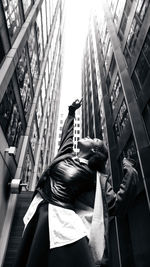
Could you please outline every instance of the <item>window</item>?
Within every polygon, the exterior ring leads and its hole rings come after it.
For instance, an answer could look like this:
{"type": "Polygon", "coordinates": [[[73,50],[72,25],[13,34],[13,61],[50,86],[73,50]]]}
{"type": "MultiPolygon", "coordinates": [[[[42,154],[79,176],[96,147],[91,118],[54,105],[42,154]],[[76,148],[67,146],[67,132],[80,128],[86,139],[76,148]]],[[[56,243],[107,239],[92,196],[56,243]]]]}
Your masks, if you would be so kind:
{"type": "Polygon", "coordinates": [[[5,93],[1,103],[0,104],[0,121],[2,129],[5,135],[8,142],[9,146],[15,146],[17,147],[19,139],[23,131],[18,109],[18,107],[13,90],[12,84],[10,83],[5,93]]]}
{"type": "Polygon", "coordinates": [[[149,29],[145,42],[143,46],[143,49],[142,50],[150,66],[150,29],[149,29]]]}
{"type": "Polygon", "coordinates": [[[42,110],[41,97],[39,97],[37,108],[36,113],[37,117],[38,127],[40,127],[40,123],[42,115],[42,110]]]}
{"type": "Polygon", "coordinates": [[[148,136],[149,136],[149,140],[150,138],[150,99],[144,109],[143,113],[143,117],[145,124],[148,136]]]}
{"type": "Polygon", "coordinates": [[[136,12],[141,21],[143,21],[147,10],[149,4],[149,0],[139,0],[138,3],[136,10],[136,12]]]}
{"type": "Polygon", "coordinates": [[[44,77],[43,77],[41,89],[42,103],[42,105],[44,105],[46,94],[46,90],[45,81],[44,77]]]}
{"type": "Polygon", "coordinates": [[[17,0],[13,0],[9,1],[7,0],[2,0],[3,5],[6,19],[9,35],[12,42],[13,42],[21,26],[21,22],[19,10],[19,1],[17,0]]]}
{"type": "Polygon", "coordinates": [[[26,52],[25,47],[22,52],[21,56],[18,62],[16,69],[17,78],[20,92],[21,97],[24,111],[26,119],[27,120],[28,120],[31,107],[32,102],[31,91],[29,77],[27,65],[26,54],[26,52]]]}
{"type": "Polygon", "coordinates": [[[122,87],[120,79],[118,74],[117,74],[112,90],[110,96],[111,105],[113,110],[115,109],[117,101],[119,97],[121,90],[122,92],[122,87]]]}
{"type": "Polygon", "coordinates": [[[142,88],[142,84],[143,85],[148,75],[150,68],[150,29],[147,34],[147,36],[144,43],[143,47],[138,60],[134,71],[132,77],[132,81],[137,95],[142,88]]]}
{"type": "Polygon", "coordinates": [[[115,11],[114,17],[114,21],[116,25],[117,26],[119,22],[122,15],[122,14],[126,0],[120,0],[116,1],[117,3],[117,5],[115,11]]]}
{"type": "Polygon", "coordinates": [[[34,25],[31,30],[31,31],[28,42],[29,51],[30,61],[30,65],[31,71],[33,82],[33,88],[35,89],[37,83],[38,75],[38,62],[36,50],[35,37],[34,25]]]}
{"type": "Polygon", "coordinates": [[[146,78],[149,71],[149,65],[142,51],[141,53],[135,69],[136,72],[138,77],[141,84],[141,86],[144,82],[146,78]]]}
{"type": "Polygon", "coordinates": [[[43,31],[44,45],[45,48],[47,41],[47,27],[46,18],[47,20],[46,13],[46,9],[45,0],[44,0],[42,6],[42,21],[43,31]]]}
{"type": "Polygon", "coordinates": [[[128,35],[127,42],[128,49],[129,49],[131,53],[132,53],[136,44],[137,39],[141,28],[142,22],[144,19],[147,9],[147,8],[149,4],[149,0],[139,0],[138,3],[133,21],[128,35]]]}
{"type": "Polygon", "coordinates": [[[27,15],[31,7],[32,1],[33,0],[22,0],[25,17],[27,15]]]}
{"type": "Polygon", "coordinates": [[[134,49],[138,36],[140,31],[141,25],[139,24],[137,19],[135,18],[134,17],[129,33],[127,39],[127,44],[128,48],[130,51],[130,53],[132,53],[134,49]]]}
{"type": "Polygon", "coordinates": [[[48,32],[48,36],[50,32],[51,18],[51,13],[50,15],[51,11],[50,2],[49,0],[47,1],[46,2],[47,7],[46,5],[47,14],[47,18],[48,24],[47,22],[48,32]]]}
{"type": "Polygon", "coordinates": [[[39,63],[41,66],[41,64],[43,57],[43,43],[42,32],[41,17],[41,12],[39,11],[35,25],[36,32],[37,36],[38,48],[38,53],[39,63]]]}
{"type": "Polygon", "coordinates": [[[29,152],[27,152],[24,162],[23,166],[23,170],[22,183],[27,183],[29,186],[30,179],[31,181],[32,169],[32,165],[30,157],[29,152]]]}
{"type": "Polygon", "coordinates": [[[124,52],[125,59],[128,65],[130,65],[131,61],[131,55],[127,45],[125,45],[125,48],[123,54],[124,52]]]}
{"type": "Polygon", "coordinates": [[[123,40],[124,33],[126,28],[127,21],[131,8],[132,4],[130,0],[127,0],[125,6],[121,21],[120,26],[119,32],[118,35],[121,41],[123,40]]]}
{"type": "Polygon", "coordinates": [[[136,71],[134,71],[131,80],[132,78],[132,80],[137,97],[138,95],[141,90],[140,82],[139,81],[138,77],[136,73],[136,71]]]}
{"type": "Polygon", "coordinates": [[[117,139],[121,136],[124,131],[125,128],[129,120],[128,112],[127,107],[125,101],[124,99],[121,105],[118,114],[114,124],[114,130],[117,137],[117,139]]]}
{"type": "Polygon", "coordinates": [[[1,64],[5,56],[5,53],[3,44],[2,39],[0,34],[0,64],[1,64]]]}
{"type": "Polygon", "coordinates": [[[109,73],[110,77],[112,77],[116,66],[116,63],[115,58],[113,53],[111,60],[110,68],[109,69],[109,73]]]}
{"type": "Polygon", "coordinates": [[[37,141],[38,139],[38,135],[36,125],[35,120],[34,120],[32,128],[32,133],[31,134],[30,141],[32,149],[33,154],[34,154],[36,146],[37,141]]]}

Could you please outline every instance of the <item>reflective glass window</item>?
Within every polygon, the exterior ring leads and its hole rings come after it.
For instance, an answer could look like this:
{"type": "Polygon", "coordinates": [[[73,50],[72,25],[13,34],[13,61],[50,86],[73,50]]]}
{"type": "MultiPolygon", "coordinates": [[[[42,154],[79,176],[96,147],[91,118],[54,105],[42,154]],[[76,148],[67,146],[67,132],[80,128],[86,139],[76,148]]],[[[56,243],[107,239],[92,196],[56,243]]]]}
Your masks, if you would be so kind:
{"type": "Polygon", "coordinates": [[[146,39],[144,43],[144,45],[142,49],[143,52],[150,66],[150,29],[147,35],[146,39]]]}
{"type": "Polygon", "coordinates": [[[42,110],[41,97],[39,97],[37,108],[36,113],[37,117],[38,127],[40,127],[40,123],[42,115],[42,110]]]}
{"type": "Polygon", "coordinates": [[[35,153],[36,145],[38,138],[38,134],[36,125],[35,121],[35,119],[33,123],[32,130],[30,140],[31,145],[33,154],[35,153]]]}
{"type": "Polygon", "coordinates": [[[52,16],[54,15],[56,7],[57,1],[55,0],[51,0],[51,4],[52,16]]]}
{"type": "Polygon", "coordinates": [[[113,15],[114,15],[116,8],[117,5],[117,1],[115,0],[111,0],[110,2],[110,6],[112,14],[113,15]]]}
{"type": "Polygon", "coordinates": [[[44,128],[44,134],[43,134],[46,139],[48,127],[48,118],[46,117],[44,128]]]}
{"type": "Polygon", "coordinates": [[[44,135],[42,139],[41,150],[41,157],[43,162],[44,157],[45,147],[45,142],[46,144],[45,140],[44,135]]]}
{"type": "Polygon", "coordinates": [[[18,83],[21,97],[24,111],[26,119],[27,121],[28,119],[31,107],[32,102],[31,91],[29,77],[27,63],[26,57],[26,53],[25,48],[24,48],[21,54],[21,56],[18,62],[16,69],[18,83]]]}
{"type": "Polygon", "coordinates": [[[33,88],[35,89],[37,83],[38,75],[39,71],[38,73],[38,60],[36,51],[36,47],[35,36],[34,25],[31,30],[31,31],[28,42],[29,53],[30,59],[30,65],[32,77],[33,83],[33,88]]]}
{"type": "Polygon", "coordinates": [[[31,7],[32,1],[33,0],[22,0],[24,12],[25,16],[26,15],[31,7]]]}
{"type": "Polygon", "coordinates": [[[145,81],[149,72],[150,68],[150,30],[149,30],[143,46],[138,60],[137,63],[136,67],[133,73],[132,78],[133,83],[136,93],[138,94],[142,88],[142,85],[145,81]]]}
{"type": "Polygon", "coordinates": [[[125,7],[123,13],[121,21],[119,30],[118,35],[121,41],[123,40],[124,36],[124,34],[126,27],[128,16],[130,12],[131,7],[131,3],[130,1],[126,1],[125,7]]]}
{"type": "Polygon", "coordinates": [[[128,65],[130,65],[131,61],[131,54],[129,50],[127,45],[126,45],[123,53],[124,53],[125,58],[128,65]]]}
{"type": "Polygon", "coordinates": [[[45,70],[45,74],[46,86],[46,91],[47,89],[49,77],[49,74],[48,61],[47,62],[45,70]]]}
{"type": "Polygon", "coordinates": [[[116,119],[114,125],[114,129],[117,136],[117,137],[121,136],[129,120],[128,112],[127,107],[124,99],[121,105],[116,119]]]}
{"type": "Polygon", "coordinates": [[[31,161],[29,152],[27,152],[25,158],[23,166],[22,179],[22,183],[28,184],[27,185],[27,189],[31,180],[32,172],[33,169],[31,161]]]}
{"type": "Polygon", "coordinates": [[[43,31],[44,45],[45,48],[47,41],[47,29],[46,16],[45,18],[46,14],[46,9],[45,0],[44,0],[42,6],[42,21],[43,31]]]}
{"type": "Polygon", "coordinates": [[[116,25],[117,26],[119,22],[123,12],[126,0],[119,0],[117,3],[117,7],[116,8],[114,17],[114,21],[116,25]]]}
{"type": "Polygon", "coordinates": [[[141,90],[140,82],[139,81],[138,77],[136,73],[136,71],[134,71],[131,78],[133,83],[136,94],[137,96],[141,90]]]}
{"type": "Polygon", "coordinates": [[[38,164],[38,177],[40,177],[42,173],[43,169],[43,160],[40,154],[40,158],[38,164]]]}
{"type": "Polygon", "coordinates": [[[105,60],[106,71],[108,71],[108,70],[112,56],[113,51],[112,46],[110,40],[107,48],[107,50],[105,60]]]}
{"type": "Polygon", "coordinates": [[[116,66],[116,63],[115,58],[113,53],[111,60],[111,62],[109,70],[110,77],[112,77],[116,66]]]}
{"type": "Polygon", "coordinates": [[[107,50],[110,40],[109,33],[108,35],[108,31],[106,28],[105,37],[104,35],[103,47],[102,45],[103,51],[104,56],[105,58],[105,54],[107,50]]]}
{"type": "Polygon", "coordinates": [[[122,87],[120,79],[118,74],[117,74],[112,90],[110,96],[111,103],[112,109],[115,109],[117,101],[119,97],[121,90],[122,92],[122,87]]]}
{"type": "Polygon", "coordinates": [[[43,106],[45,101],[46,91],[45,80],[43,77],[41,91],[42,100],[42,104],[43,106]]]}
{"type": "Polygon", "coordinates": [[[51,13],[50,0],[47,0],[46,2],[47,16],[47,22],[48,32],[48,36],[50,32],[51,18],[51,13]]]}
{"type": "Polygon", "coordinates": [[[22,126],[19,113],[18,107],[13,90],[12,84],[10,83],[8,87],[0,104],[0,123],[4,133],[8,142],[9,146],[15,146],[17,147],[19,139],[22,133],[22,126]]]}
{"type": "Polygon", "coordinates": [[[41,17],[41,12],[39,12],[37,18],[35,25],[36,27],[37,40],[38,44],[38,53],[39,63],[41,64],[43,57],[43,43],[42,32],[41,17]]]}
{"type": "Polygon", "coordinates": [[[150,138],[150,99],[145,107],[142,116],[143,114],[143,117],[145,124],[148,136],[149,136],[149,140],[150,138]]]}
{"type": "Polygon", "coordinates": [[[147,10],[149,4],[149,0],[139,0],[138,3],[137,7],[136,12],[141,21],[143,21],[147,10]]]}
{"type": "Polygon", "coordinates": [[[5,53],[3,44],[2,39],[0,34],[0,64],[1,64],[5,56],[5,53]]]}
{"type": "Polygon", "coordinates": [[[132,52],[134,49],[139,33],[141,25],[138,23],[137,19],[134,18],[129,32],[127,40],[128,49],[129,49],[131,53],[132,53],[132,52]]]}
{"type": "Polygon", "coordinates": [[[19,10],[19,1],[17,0],[10,0],[12,1],[6,0],[2,0],[2,1],[4,8],[5,15],[7,23],[8,30],[10,38],[13,41],[16,36],[17,33],[21,26],[21,22],[19,10]]]}
{"type": "Polygon", "coordinates": [[[135,69],[136,72],[139,80],[141,84],[141,86],[144,82],[146,78],[149,71],[150,67],[143,53],[141,52],[140,56],[135,69]]]}

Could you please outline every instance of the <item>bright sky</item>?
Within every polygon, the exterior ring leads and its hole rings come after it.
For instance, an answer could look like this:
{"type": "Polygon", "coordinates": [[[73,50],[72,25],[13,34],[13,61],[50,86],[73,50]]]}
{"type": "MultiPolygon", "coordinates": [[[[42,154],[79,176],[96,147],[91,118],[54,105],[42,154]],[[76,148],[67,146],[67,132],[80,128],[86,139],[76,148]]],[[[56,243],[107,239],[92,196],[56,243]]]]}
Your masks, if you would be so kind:
{"type": "Polygon", "coordinates": [[[96,0],[65,0],[65,16],[64,39],[64,57],[62,83],[61,104],[60,109],[62,113],[76,98],[81,98],[81,75],[82,65],[83,53],[84,49],[88,30],[89,22],[90,15],[93,8],[96,4],[96,0]]]}

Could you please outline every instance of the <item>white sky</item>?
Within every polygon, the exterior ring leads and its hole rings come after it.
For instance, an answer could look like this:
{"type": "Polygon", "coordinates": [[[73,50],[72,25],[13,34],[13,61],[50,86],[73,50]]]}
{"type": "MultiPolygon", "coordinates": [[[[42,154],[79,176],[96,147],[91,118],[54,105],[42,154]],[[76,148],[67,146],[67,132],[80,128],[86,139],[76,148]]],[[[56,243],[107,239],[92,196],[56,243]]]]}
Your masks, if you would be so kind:
{"type": "Polygon", "coordinates": [[[89,23],[90,14],[93,8],[96,4],[96,0],[65,0],[65,16],[64,39],[64,49],[63,68],[62,83],[61,102],[60,111],[63,113],[72,102],[77,98],[81,99],[81,77],[82,63],[83,55],[89,23]]]}

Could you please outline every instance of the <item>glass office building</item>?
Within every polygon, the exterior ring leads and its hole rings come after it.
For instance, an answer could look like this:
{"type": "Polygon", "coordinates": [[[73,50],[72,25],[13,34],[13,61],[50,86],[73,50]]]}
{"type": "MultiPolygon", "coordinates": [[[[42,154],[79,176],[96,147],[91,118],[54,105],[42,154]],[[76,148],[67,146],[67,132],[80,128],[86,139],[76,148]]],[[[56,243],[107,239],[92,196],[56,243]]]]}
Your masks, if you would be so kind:
{"type": "Polygon", "coordinates": [[[17,195],[12,194],[13,190],[19,191],[21,187],[20,184],[24,184],[23,191],[33,191],[40,175],[50,162],[54,155],[55,147],[55,140],[57,125],[59,107],[61,84],[62,58],[62,41],[64,0],[2,0],[0,3],[0,152],[0,166],[1,170],[0,185],[0,249],[1,253],[0,260],[0,265],[2,264],[6,249],[13,216],[17,199],[17,195]],[[4,226],[7,222],[7,228],[4,226]]]}
{"type": "Polygon", "coordinates": [[[83,62],[82,77],[82,93],[83,97],[82,118],[82,131],[83,137],[88,135],[92,137],[102,138],[106,141],[109,150],[108,171],[115,190],[117,191],[123,176],[122,163],[123,156],[131,157],[135,160],[139,174],[138,192],[135,201],[129,205],[129,209],[126,215],[121,219],[114,218],[111,222],[110,227],[110,248],[111,266],[150,266],[149,254],[150,244],[149,246],[150,234],[149,226],[150,222],[150,167],[149,163],[150,151],[150,92],[149,88],[150,80],[150,2],[147,0],[118,0],[108,0],[103,2],[103,11],[98,9],[95,17],[92,21],[87,39],[83,62]]]}

